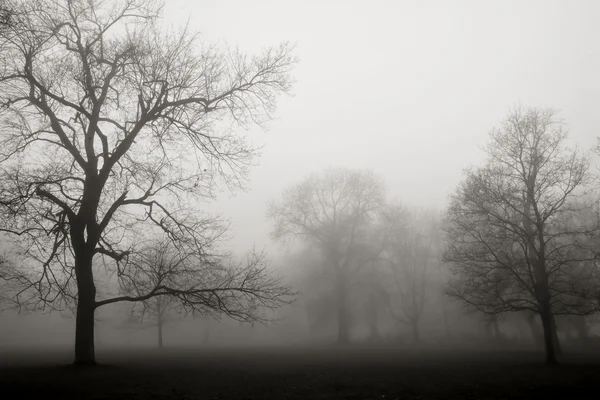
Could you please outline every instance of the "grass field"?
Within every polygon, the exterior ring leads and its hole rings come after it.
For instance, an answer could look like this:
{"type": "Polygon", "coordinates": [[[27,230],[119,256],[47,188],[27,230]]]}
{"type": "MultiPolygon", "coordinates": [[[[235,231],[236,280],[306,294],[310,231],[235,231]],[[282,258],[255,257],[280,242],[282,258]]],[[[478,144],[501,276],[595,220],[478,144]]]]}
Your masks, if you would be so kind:
{"type": "Polygon", "coordinates": [[[68,365],[71,354],[60,352],[43,352],[37,355],[4,352],[0,361],[0,398],[5,399],[303,399],[560,399],[600,399],[600,359],[590,356],[567,356],[559,367],[546,367],[543,363],[543,355],[538,353],[497,351],[420,351],[407,349],[354,347],[336,348],[291,348],[241,348],[237,349],[118,351],[98,353],[98,367],[76,368],[68,365]]]}

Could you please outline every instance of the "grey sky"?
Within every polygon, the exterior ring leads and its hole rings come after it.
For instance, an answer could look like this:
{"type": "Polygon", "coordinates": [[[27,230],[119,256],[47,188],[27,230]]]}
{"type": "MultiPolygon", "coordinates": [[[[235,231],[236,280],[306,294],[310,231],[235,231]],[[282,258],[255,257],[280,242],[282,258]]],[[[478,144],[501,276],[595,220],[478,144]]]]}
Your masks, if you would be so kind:
{"type": "Polygon", "coordinates": [[[448,194],[460,180],[462,169],[483,159],[478,147],[485,143],[488,131],[502,120],[511,106],[517,104],[556,108],[567,121],[572,138],[582,147],[589,148],[600,133],[600,23],[600,1],[550,0],[506,1],[367,1],[167,0],[165,11],[169,21],[176,22],[190,18],[192,27],[201,29],[208,42],[223,41],[251,52],[285,40],[296,42],[300,64],[295,71],[295,97],[281,99],[276,121],[270,123],[268,133],[254,128],[249,133],[255,142],[266,144],[259,166],[251,171],[250,192],[223,197],[215,207],[234,223],[235,246],[267,245],[268,226],[265,220],[266,201],[279,196],[283,188],[296,182],[308,173],[331,165],[373,169],[385,177],[392,195],[408,204],[443,207],[448,194]]]}

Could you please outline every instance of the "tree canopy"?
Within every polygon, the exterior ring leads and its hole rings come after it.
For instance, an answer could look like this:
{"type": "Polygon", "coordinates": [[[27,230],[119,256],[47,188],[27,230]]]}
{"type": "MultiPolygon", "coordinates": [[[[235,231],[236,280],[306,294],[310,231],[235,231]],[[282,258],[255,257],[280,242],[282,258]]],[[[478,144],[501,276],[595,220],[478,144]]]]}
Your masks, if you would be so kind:
{"type": "MultiPolygon", "coordinates": [[[[446,220],[446,248],[445,257],[455,272],[450,294],[472,307],[489,314],[528,310],[539,314],[544,324],[546,339],[555,334],[554,315],[569,314],[589,314],[597,311],[598,287],[595,280],[597,251],[593,242],[600,228],[596,204],[588,195],[593,188],[588,159],[578,151],[567,147],[565,141],[567,135],[564,125],[553,110],[519,108],[512,111],[499,129],[492,130],[487,148],[488,159],[484,166],[467,171],[465,178],[452,197],[446,220]]],[[[551,363],[554,357],[552,344],[547,341],[547,354],[551,363]]]]}
{"type": "MultiPolygon", "coordinates": [[[[77,304],[77,332],[87,331],[87,339],[77,333],[75,357],[84,362],[93,362],[93,333],[89,333],[94,309],[115,299],[96,299],[94,272],[99,267],[116,271],[120,284],[126,286],[127,268],[141,233],[162,232],[173,244],[184,243],[202,258],[209,249],[217,221],[201,212],[200,200],[213,198],[219,183],[234,189],[243,186],[246,175],[257,154],[255,148],[225,122],[234,121],[242,126],[266,122],[272,115],[277,97],[291,89],[290,71],[294,65],[293,47],[286,43],[266,49],[259,55],[248,56],[238,51],[226,51],[204,43],[188,27],[176,32],[160,25],[161,4],[152,0],[87,1],[77,0],[31,0],[24,2],[8,0],[6,8],[11,10],[11,22],[0,31],[0,163],[0,211],[1,229],[20,262],[9,278],[25,287],[14,298],[20,304],[61,309],[77,304]]],[[[159,291],[149,287],[147,292],[116,299],[138,300],[159,291]]]]}

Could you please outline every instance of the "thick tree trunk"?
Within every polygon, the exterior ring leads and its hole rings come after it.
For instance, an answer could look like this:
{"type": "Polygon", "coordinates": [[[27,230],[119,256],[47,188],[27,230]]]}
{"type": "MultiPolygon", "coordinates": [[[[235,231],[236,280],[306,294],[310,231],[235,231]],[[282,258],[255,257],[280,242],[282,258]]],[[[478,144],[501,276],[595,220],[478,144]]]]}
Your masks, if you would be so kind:
{"type": "Polygon", "coordinates": [[[557,355],[561,354],[560,344],[557,333],[557,327],[555,318],[553,314],[547,274],[542,261],[536,260],[536,267],[535,271],[536,277],[536,294],[540,309],[540,315],[542,322],[544,337],[544,345],[546,353],[546,364],[557,364],[557,355]]]}
{"type": "Polygon", "coordinates": [[[95,365],[95,348],[94,344],[95,330],[95,321],[94,317],[95,311],[94,302],[89,300],[89,295],[80,296],[78,300],[76,319],[75,344],[75,358],[74,363],[77,365],[95,365]]]}
{"type": "MultiPolygon", "coordinates": [[[[99,226],[95,219],[103,186],[105,181],[97,180],[97,159],[91,158],[88,163],[81,204],[77,215],[71,222],[70,234],[75,256],[75,272],[77,284],[77,305],[75,349],[75,365],[92,365],[96,364],[94,344],[94,314],[96,306],[96,290],[93,273],[92,264],[96,246],[100,236],[99,226]]],[[[86,135],[86,143],[91,139],[86,135]]]]}
{"type": "Polygon", "coordinates": [[[337,291],[337,302],[338,336],[337,340],[338,344],[345,344],[349,343],[349,325],[347,307],[347,298],[345,277],[343,272],[338,274],[337,291]]]}
{"type": "Polygon", "coordinates": [[[80,299],[77,307],[75,345],[75,359],[74,363],[77,365],[95,365],[94,334],[94,308],[83,302],[80,299]]]}
{"type": "Polygon", "coordinates": [[[553,334],[553,330],[555,330],[555,326],[553,322],[552,314],[549,311],[541,312],[542,326],[543,324],[544,341],[546,357],[546,364],[557,364],[556,354],[555,349],[555,339],[554,341],[555,331],[553,334]]]}
{"type": "Polygon", "coordinates": [[[75,341],[75,359],[74,363],[77,365],[93,365],[97,362],[95,360],[94,337],[94,326],[95,300],[96,290],[94,282],[90,257],[87,261],[76,260],[76,274],[78,290],[75,341]]]}

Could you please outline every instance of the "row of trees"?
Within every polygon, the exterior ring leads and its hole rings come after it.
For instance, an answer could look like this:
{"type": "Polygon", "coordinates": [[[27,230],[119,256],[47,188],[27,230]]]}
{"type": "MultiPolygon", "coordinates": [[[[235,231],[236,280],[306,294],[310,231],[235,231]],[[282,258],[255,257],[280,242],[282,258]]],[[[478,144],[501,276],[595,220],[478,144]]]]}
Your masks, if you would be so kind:
{"type": "MultiPolygon", "coordinates": [[[[338,343],[349,342],[350,322],[349,300],[360,291],[366,292],[368,313],[373,319],[378,305],[385,304],[387,310],[395,319],[412,327],[415,339],[419,337],[418,328],[420,319],[423,314],[430,277],[428,267],[437,260],[436,253],[440,246],[439,217],[430,211],[411,210],[397,203],[388,201],[385,186],[381,178],[372,172],[340,168],[331,168],[319,173],[312,173],[303,181],[285,191],[281,200],[270,204],[268,215],[274,226],[272,237],[285,243],[298,239],[317,255],[315,261],[323,266],[322,276],[329,277],[334,295],[325,297],[319,307],[326,309],[325,302],[331,302],[337,307],[338,343]]],[[[370,320],[373,335],[377,332],[375,319],[370,320]]]]}
{"type": "Polygon", "coordinates": [[[535,331],[534,316],[538,315],[542,323],[547,362],[554,363],[560,351],[556,318],[575,324],[581,335],[585,335],[584,318],[600,310],[600,216],[597,175],[590,169],[591,155],[568,147],[566,128],[552,109],[513,109],[500,128],[491,131],[489,144],[485,148],[488,158],[484,166],[467,170],[463,181],[452,196],[443,220],[432,212],[419,212],[388,201],[382,179],[370,171],[331,169],[309,175],[305,180],[285,191],[280,201],[271,203],[268,216],[275,226],[271,236],[283,242],[297,241],[305,244],[332,279],[334,298],[328,297],[337,307],[338,341],[342,343],[349,341],[349,297],[361,289],[370,292],[365,300],[372,318],[377,302],[384,302],[391,317],[412,327],[414,338],[419,339],[418,327],[428,296],[428,287],[435,284],[435,276],[444,277],[439,268],[430,274],[433,265],[451,269],[452,277],[446,284],[446,292],[471,310],[485,314],[490,326],[497,330],[499,318],[506,313],[520,312],[535,331]]]}
{"type": "MultiPolygon", "coordinates": [[[[269,120],[279,95],[290,92],[294,48],[284,43],[253,57],[204,45],[189,29],[170,33],[158,24],[162,5],[152,0],[31,0],[23,1],[3,0],[0,8],[0,230],[7,255],[0,264],[1,296],[16,306],[31,309],[72,310],[76,315],[75,363],[94,364],[94,313],[100,306],[120,302],[140,303],[159,317],[167,304],[188,312],[230,316],[245,321],[261,320],[261,310],[289,302],[292,291],[271,274],[264,254],[251,252],[242,262],[219,250],[226,228],[219,219],[201,212],[200,201],[213,199],[218,187],[242,188],[257,151],[225,123],[233,121],[243,126],[269,120]],[[97,296],[99,276],[113,288],[97,296]]],[[[453,197],[443,225],[446,234],[444,258],[454,273],[449,294],[475,309],[493,316],[514,311],[534,313],[541,317],[548,363],[556,361],[556,315],[590,315],[598,311],[598,232],[597,183],[586,156],[565,147],[566,131],[551,110],[521,109],[513,111],[499,130],[492,130],[486,165],[469,170],[453,197]]],[[[413,326],[415,339],[426,299],[427,270],[441,260],[441,222],[432,213],[421,214],[388,201],[383,181],[372,172],[333,168],[310,177],[285,192],[281,201],[270,205],[269,216],[274,225],[273,238],[287,242],[299,237],[315,251],[334,282],[339,342],[349,341],[348,299],[359,283],[364,287],[364,271],[379,271],[370,286],[394,317],[413,326]]]]}

